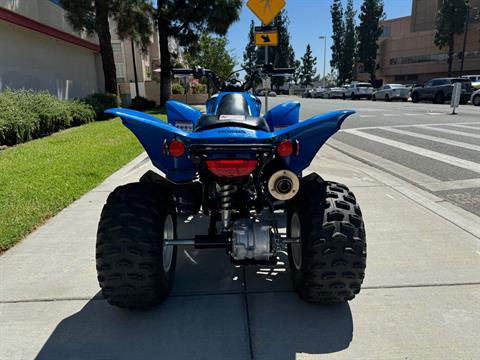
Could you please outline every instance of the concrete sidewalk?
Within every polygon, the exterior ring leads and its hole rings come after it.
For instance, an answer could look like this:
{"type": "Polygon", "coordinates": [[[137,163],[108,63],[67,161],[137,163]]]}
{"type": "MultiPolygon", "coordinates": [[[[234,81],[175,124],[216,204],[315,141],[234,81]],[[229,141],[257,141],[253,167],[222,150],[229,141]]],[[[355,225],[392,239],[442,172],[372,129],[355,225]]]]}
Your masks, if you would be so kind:
{"type": "MultiPolygon", "coordinates": [[[[480,220],[457,209],[445,207],[434,197],[398,179],[350,158],[327,146],[318,155],[310,169],[319,172],[324,178],[345,183],[355,192],[361,204],[367,228],[368,260],[365,285],[359,296],[352,303],[330,307],[316,306],[302,302],[292,290],[287,262],[284,257],[276,267],[232,267],[223,250],[199,251],[186,247],[180,249],[175,286],[172,296],[161,306],[149,311],[126,311],[109,306],[98,294],[94,257],[96,228],[101,209],[110,191],[120,184],[135,181],[152,166],[143,155],[66,209],[0,258],[0,359],[61,359],[290,359],[477,359],[480,353],[480,239],[476,236],[475,225],[480,226],[480,220]]],[[[185,236],[194,231],[206,231],[206,222],[201,219],[182,227],[185,236]]]]}

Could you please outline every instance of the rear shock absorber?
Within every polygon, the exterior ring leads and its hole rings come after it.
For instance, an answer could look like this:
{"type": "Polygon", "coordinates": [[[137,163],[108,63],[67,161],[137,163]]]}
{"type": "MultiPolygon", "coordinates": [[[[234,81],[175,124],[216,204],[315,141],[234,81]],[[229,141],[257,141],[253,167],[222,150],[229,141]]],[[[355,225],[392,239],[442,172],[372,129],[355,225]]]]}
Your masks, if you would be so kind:
{"type": "Polygon", "coordinates": [[[220,210],[222,222],[222,227],[224,231],[230,230],[231,222],[231,214],[232,210],[231,206],[232,196],[237,190],[236,186],[229,184],[219,186],[218,193],[220,197],[220,206],[221,210],[220,210]]]}

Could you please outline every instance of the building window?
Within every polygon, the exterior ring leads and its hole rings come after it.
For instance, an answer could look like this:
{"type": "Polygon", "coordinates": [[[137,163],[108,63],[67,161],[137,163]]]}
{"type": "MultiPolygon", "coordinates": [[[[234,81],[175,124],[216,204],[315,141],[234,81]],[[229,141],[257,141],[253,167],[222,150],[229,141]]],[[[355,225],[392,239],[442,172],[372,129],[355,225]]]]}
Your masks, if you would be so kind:
{"type": "Polygon", "coordinates": [[[112,48],[114,53],[122,53],[123,51],[122,47],[122,43],[120,42],[112,42],[112,48]]]}
{"type": "Polygon", "coordinates": [[[390,37],[391,35],[391,27],[389,26],[384,26],[383,29],[382,37],[390,37]]]}
{"type": "Polygon", "coordinates": [[[117,81],[120,82],[125,82],[125,65],[122,63],[118,63],[116,64],[115,65],[116,69],[116,73],[117,81]]]}

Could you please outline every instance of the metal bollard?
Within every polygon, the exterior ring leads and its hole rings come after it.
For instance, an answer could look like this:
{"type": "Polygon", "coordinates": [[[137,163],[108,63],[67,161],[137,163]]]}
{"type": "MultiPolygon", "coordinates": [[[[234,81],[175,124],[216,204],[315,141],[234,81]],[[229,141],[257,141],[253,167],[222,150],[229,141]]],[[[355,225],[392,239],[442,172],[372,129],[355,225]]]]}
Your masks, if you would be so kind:
{"type": "Polygon", "coordinates": [[[453,92],[452,90],[451,102],[450,107],[452,108],[452,112],[451,115],[456,115],[456,109],[459,105],[460,104],[461,90],[462,86],[461,82],[455,82],[454,85],[453,92]]]}

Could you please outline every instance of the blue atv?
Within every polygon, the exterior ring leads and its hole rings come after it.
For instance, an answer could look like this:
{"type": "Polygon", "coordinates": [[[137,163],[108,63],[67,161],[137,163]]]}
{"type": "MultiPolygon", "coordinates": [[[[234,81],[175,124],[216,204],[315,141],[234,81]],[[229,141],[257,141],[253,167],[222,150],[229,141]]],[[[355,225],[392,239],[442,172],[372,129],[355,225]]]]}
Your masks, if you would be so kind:
{"type": "Polygon", "coordinates": [[[366,239],[361,210],[353,193],[344,185],[324,180],[315,173],[302,177],[302,171],[307,168],[323,144],[340,129],[342,123],[353,111],[339,111],[317,116],[299,123],[300,103],[293,101],[282,103],[261,116],[261,101],[251,93],[255,80],[292,73],[294,69],[274,69],[271,65],[254,69],[248,81],[241,82],[234,75],[223,81],[211,71],[199,68],[174,70],[174,74],[191,75],[197,78],[207,77],[220,91],[206,102],[206,115],[183,103],[172,101],[167,102],[168,124],[148,114],[121,108],[106,111],[120,117],[124,125],[132,131],[143,145],[152,162],[165,176],[149,170],[138,182],[119,187],[110,194],[102,212],[97,235],[96,262],[99,283],[104,297],[112,305],[129,308],[146,308],[162,303],[170,293],[173,284],[178,246],[189,245],[198,249],[223,248],[233,264],[274,265],[280,253],[287,251],[294,287],[302,299],[313,303],[330,304],[352,300],[360,290],[366,266],[366,239]],[[186,216],[203,216],[209,219],[208,234],[187,239],[177,238],[177,227],[186,216]],[[282,224],[286,224],[287,232],[281,234],[282,224]]]}

